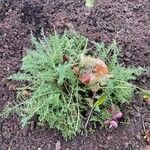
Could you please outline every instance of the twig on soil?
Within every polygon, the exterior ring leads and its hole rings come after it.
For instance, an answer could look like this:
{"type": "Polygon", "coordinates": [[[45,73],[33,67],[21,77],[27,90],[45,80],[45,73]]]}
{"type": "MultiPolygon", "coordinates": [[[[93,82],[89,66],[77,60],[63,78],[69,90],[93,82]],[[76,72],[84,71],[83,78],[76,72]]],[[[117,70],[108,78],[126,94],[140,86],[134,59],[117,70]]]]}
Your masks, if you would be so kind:
{"type": "Polygon", "coordinates": [[[122,28],[121,30],[116,33],[115,38],[116,39],[117,39],[119,34],[124,31],[123,30],[122,28]]]}

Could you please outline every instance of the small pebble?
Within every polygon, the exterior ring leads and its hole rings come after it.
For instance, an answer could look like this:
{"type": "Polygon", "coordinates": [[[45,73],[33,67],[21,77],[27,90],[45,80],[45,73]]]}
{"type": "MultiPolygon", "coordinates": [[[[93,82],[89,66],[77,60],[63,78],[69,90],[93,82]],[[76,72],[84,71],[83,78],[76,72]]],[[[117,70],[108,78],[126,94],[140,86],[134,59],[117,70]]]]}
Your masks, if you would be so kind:
{"type": "Polygon", "coordinates": [[[60,141],[57,141],[56,146],[55,144],[56,149],[54,150],[61,150],[61,145],[60,141]]]}
{"type": "Polygon", "coordinates": [[[124,144],[125,148],[128,148],[129,146],[129,142],[125,142],[124,144]]]}
{"type": "Polygon", "coordinates": [[[48,149],[46,150],[51,150],[51,144],[49,142],[47,145],[48,149]]]}
{"type": "Polygon", "coordinates": [[[140,114],[139,112],[135,114],[135,117],[140,118],[141,116],[141,112],[140,114]]]}
{"type": "Polygon", "coordinates": [[[133,55],[129,52],[126,52],[125,55],[129,58],[133,55]]]}
{"type": "Polygon", "coordinates": [[[137,140],[141,141],[141,137],[140,134],[138,134],[135,136],[137,140]]]}

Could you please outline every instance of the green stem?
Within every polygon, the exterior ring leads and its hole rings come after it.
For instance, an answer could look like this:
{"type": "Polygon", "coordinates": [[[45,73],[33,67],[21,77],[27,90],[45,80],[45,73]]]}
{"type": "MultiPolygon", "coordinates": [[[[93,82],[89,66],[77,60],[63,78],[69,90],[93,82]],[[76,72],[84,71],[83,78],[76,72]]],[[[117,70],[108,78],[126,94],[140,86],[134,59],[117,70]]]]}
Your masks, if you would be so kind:
{"type": "MultiPolygon", "coordinates": [[[[87,128],[87,126],[91,117],[91,115],[95,107],[95,104],[91,109],[86,122],[85,124],[85,128],[87,128]]],[[[92,98],[92,102],[96,94],[96,92],[95,92],[92,98]]]]}

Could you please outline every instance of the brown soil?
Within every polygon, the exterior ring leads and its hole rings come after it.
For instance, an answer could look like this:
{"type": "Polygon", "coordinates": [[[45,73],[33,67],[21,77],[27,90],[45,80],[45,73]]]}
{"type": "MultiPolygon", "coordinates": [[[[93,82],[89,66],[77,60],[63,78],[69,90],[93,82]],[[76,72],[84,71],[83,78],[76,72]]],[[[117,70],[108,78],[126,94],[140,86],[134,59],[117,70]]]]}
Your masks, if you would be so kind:
{"type": "MultiPolygon", "coordinates": [[[[92,40],[101,41],[107,43],[111,42],[115,37],[123,49],[123,51],[120,57],[121,62],[127,66],[131,65],[150,66],[150,20],[150,4],[149,0],[97,0],[94,7],[91,10],[85,9],[83,0],[57,0],[1,0],[0,3],[0,111],[8,102],[12,102],[15,98],[15,89],[17,83],[8,81],[6,78],[10,75],[18,71],[20,66],[20,61],[27,48],[31,46],[30,39],[30,33],[31,29],[36,38],[41,36],[41,30],[43,27],[45,34],[51,34],[54,28],[60,33],[66,28],[69,29],[74,29],[92,40]]],[[[95,132],[89,133],[86,138],[85,134],[79,135],[72,140],[66,141],[62,138],[61,134],[54,130],[50,129],[46,126],[42,127],[37,126],[36,119],[31,121],[30,125],[22,129],[17,116],[13,115],[6,119],[0,119],[0,150],[55,150],[55,146],[59,144],[58,141],[60,141],[62,150],[144,150],[146,143],[144,139],[144,127],[146,131],[150,126],[150,108],[145,104],[140,96],[136,95],[135,96],[132,101],[131,105],[122,108],[126,122],[120,124],[120,126],[116,129],[112,130],[101,129],[97,128],[95,132]]],[[[150,89],[150,75],[143,75],[137,79],[136,84],[142,87],[150,89]]]]}

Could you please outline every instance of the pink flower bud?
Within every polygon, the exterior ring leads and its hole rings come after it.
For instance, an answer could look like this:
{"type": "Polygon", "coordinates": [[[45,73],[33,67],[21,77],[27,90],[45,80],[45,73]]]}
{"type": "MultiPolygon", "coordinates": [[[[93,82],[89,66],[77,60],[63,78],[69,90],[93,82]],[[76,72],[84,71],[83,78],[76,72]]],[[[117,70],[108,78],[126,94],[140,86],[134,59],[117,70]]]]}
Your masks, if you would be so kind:
{"type": "Polygon", "coordinates": [[[120,119],[122,116],[123,115],[122,112],[119,112],[115,114],[115,116],[114,114],[112,118],[113,120],[120,119]]]}
{"type": "Polygon", "coordinates": [[[118,123],[116,121],[112,120],[111,122],[110,120],[110,124],[109,128],[113,127],[116,128],[118,127],[118,123]]]}

